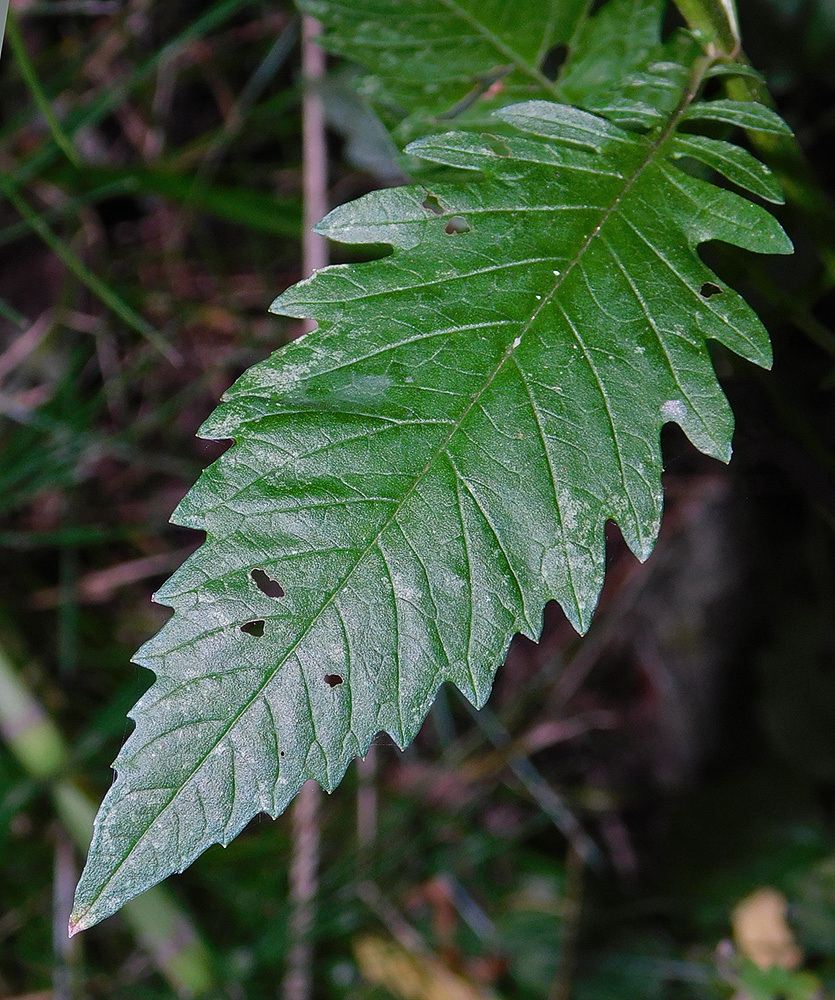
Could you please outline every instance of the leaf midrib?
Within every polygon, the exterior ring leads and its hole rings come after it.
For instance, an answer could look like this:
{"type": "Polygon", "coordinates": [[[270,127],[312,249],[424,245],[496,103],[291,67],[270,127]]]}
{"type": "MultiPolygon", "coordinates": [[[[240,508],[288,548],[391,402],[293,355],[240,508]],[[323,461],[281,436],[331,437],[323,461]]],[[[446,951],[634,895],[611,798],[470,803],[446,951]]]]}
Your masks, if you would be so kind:
{"type": "MultiPolygon", "coordinates": [[[[447,447],[463,425],[471,411],[493,383],[543,309],[548,304],[591,245],[607,221],[619,206],[642,174],[655,159],[673,134],[685,111],[694,99],[713,60],[709,55],[704,55],[694,63],[687,86],[678,105],[664,128],[659,130],[649,146],[645,157],[601,216],[600,220],[548,292],[537,305],[529,319],[447,435],[418,474],[402,499],[316,613],[307,623],[292,646],[288,648],[279,662],[218,737],[161,809],[150,821],[120,862],[73,923],[78,927],[84,914],[89,912],[126,863],[154,825],[197,774],[215,749],[228,735],[255,703],[259,700],[291,656],[345,588],[351,578],[390,527],[436,461],[447,452],[447,447]]],[[[442,0],[448,4],[454,4],[456,0],[442,0]]]]}

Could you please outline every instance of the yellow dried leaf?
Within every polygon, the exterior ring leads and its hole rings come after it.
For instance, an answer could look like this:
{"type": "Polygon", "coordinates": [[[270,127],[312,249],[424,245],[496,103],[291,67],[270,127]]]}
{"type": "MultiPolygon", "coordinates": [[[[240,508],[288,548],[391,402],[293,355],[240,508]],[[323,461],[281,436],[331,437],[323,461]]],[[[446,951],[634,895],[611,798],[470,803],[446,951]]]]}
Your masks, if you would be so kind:
{"type": "Polygon", "coordinates": [[[763,887],[745,898],[735,907],[732,917],[733,935],[740,952],[763,970],[776,966],[788,970],[798,969],[804,958],[795,940],[787,921],[788,904],[783,894],[771,887],[763,887]]]}
{"type": "Polygon", "coordinates": [[[446,967],[441,961],[431,954],[413,954],[394,941],[374,936],[367,936],[354,941],[355,956],[361,972],[366,981],[383,988],[402,1000],[496,1000],[495,995],[480,986],[469,982],[446,967]]]}

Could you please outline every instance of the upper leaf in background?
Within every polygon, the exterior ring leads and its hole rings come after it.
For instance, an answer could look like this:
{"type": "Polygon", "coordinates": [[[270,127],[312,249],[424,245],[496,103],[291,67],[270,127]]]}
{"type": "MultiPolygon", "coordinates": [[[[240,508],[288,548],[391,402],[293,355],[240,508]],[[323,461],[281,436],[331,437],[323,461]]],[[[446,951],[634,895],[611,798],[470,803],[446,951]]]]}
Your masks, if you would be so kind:
{"type": "Polygon", "coordinates": [[[588,0],[552,0],[549,10],[530,0],[508,5],[504,0],[465,0],[423,0],[407,9],[395,0],[379,3],[361,0],[349,6],[333,0],[298,0],[301,9],[324,22],[324,47],[363,66],[369,73],[356,84],[363,95],[376,107],[401,142],[412,140],[453,120],[457,127],[505,131],[492,112],[515,101],[534,98],[558,99],[594,110],[603,109],[614,91],[627,103],[635,103],[638,87],[646,92],[647,64],[662,52],[660,26],[663,0],[615,0],[590,17],[588,0]]]}
{"type": "Polygon", "coordinates": [[[604,523],[613,518],[636,555],[648,556],[662,516],[660,427],[674,420],[705,453],[728,460],[733,419],[710,362],[707,341],[712,338],[761,366],[771,360],[767,335],[747,304],[701,262],[698,244],[719,239],[758,252],[791,252],[786,235],[764,208],[681,169],[692,156],[724,171],[736,184],[778,201],[768,170],[738,146],[684,133],[708,119],[742,119],[765,131],[786,132],[783,121],[763,106],[697,100],[711,63],[681,34],[628,94],[614,94],[615,117],[627,109],[633,131],[574,107],[536,100],[505,108],[498,116],[510,131],[500,139],[460,131],[422,139],[409,149],[413,155],[471,173],[460,183],[379,191],[330,213],[320,231],[348,243],[391,244],[392,255],[369,263],[329,267],[280,296],[275,311],[317,319],[320,328],[244,374],[200,433],[236,442],[201,478],[176,511],[176,522],[205,531],[207,540],[157,595],[175,614],[138,657],[158,678],[132,712],[137,724],[116,763],[118,777],[103,803],[73,916],[75,930],[92,925],[151,884],[187,866],[212,843],[228,843],[257,812],[280,813],[309,776],[330,790],[381,730],[403,747],[414,737],[441,683],[451,680],[475,705],[482,705],[513,633],[538,636],[545,602],[556,599],[579,630],[587,629],[604,576],[604,523]]]}
{"type": "Polygon", "coordinates": [[[412,0],[407,6],[398,0],[351,0],[345,3],[332,0],[298,0],[302,11],[320,20],[325,28],[324,45],[331,51],[357,62],[374,74],[366,82],[366,95],[427,116],[449,115],[459,103],[486,90],[499,80],[509,98],[554,94],[552,83],[541,69],[548,54],[555,46],[568,43],[586,11],[587,0],[528,0],[511,4],[504,0],[412,0]]]}
{"type": "MultiPolygon", "coordinates": [[[[560,96],[567,101],[579,104],[592,95],[602,92],[612,94],[630,87],[629,79],[661,44],[661,17],[665,4],[660,0],[615,0],[600,9],[594,16],[582,18],[572,41],[570,58],[566,60],[559,77],[560,96]]],[[[676,36],[681,40],[688,36],[676,36]]]]}

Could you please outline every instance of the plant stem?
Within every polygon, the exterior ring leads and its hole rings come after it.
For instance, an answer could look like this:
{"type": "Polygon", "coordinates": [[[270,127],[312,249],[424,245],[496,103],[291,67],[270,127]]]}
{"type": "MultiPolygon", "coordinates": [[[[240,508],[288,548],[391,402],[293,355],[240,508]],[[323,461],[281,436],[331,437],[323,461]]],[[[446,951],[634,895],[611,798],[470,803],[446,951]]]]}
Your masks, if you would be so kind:
{"type": "Polygon", "coordinates": [[[731,58],[735,57],[740,49],[740,39],[738,19],[734,0],[675,0],[679,10],[691,29],[713,45],[724,55],[731,58]]]}
{"type": "Polygon", "coordinates": [[[377,773],[377,763],[376,748],[372,745],[365,757],[357,760],[358,782],[356,812],[358,852],[366,868],[370,861],[370,856],[377,836],[378,818],[377,773]]]}
{"type": "Polygon", "coordinates": [[[318,873],[320,846],[320,811],[321,789],[311,778],[302,787],[292,806],[292,855],[290,871],[290,896],[291,908],[289,934],[290,945],[282,993],[284,1000],[309,1000],[313,995],[313,949],[312,934],[315,921],[315,902],[318,886],[318,873]]]}

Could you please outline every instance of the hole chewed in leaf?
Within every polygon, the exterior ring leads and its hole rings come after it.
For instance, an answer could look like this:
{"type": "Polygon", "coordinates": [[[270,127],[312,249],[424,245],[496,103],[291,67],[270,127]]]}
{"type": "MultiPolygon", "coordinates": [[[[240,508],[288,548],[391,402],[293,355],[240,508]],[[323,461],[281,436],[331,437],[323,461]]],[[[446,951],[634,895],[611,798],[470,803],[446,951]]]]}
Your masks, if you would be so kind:
{"type": "Polygon", "coordinates": [[[421,207],[430,212],[436,216],[440,216],[444,214],[445,210],[436,195],[430,193],[421,203],[421,207]]]}
{"type": "Polygon", "coordinates": [[[708,281],[703,283],[700,289],[700,294],[704,299],[709,299],[723,292],[723,288],[712,282],[708,281]]]}
{"type": "Polygon", "coordinates": [[[324,677],[325,682],[331,687],[334,687],[340,685],[344,682],[344,678],[338,674],[326,674],[324,677]]]}
{"type": "Polygon", "coordinates": [[[472,228],[465,218],[461,216],[454,216],[449,219],[444,231],[447,235],[461,235],[470,232],[472,228]]]}
{"type": "Polygon", "coordinates": [[[509,146],[503,139],[490,133],[482,133],[482,137],[494,154],[500,157],[509,157],[511,153],[509,146]]]}
{"type": "Polygon", "coordinates": [[[541,72],[550,80],[556,80],[560,70],[566,59],[568,54],[568,46],[563,43],[554,47],[547,52],[541,66],[541,72]]]}
{"type": "Polygon", "coordinates": [[[264,636],[265,620],[261,619],[250,621],[240,626],[240,631],[258,638],[264,636]]]}
{"type": "Polygon", "coordinates": [[[273,598],[281,598],[285,596],[285,591],[278,582],[274,580],[262,569],[256,568],[251,571],[250,575],[253,581],[261,592],[267,596],[273,598]]]}

